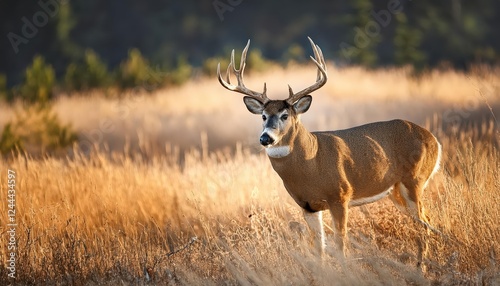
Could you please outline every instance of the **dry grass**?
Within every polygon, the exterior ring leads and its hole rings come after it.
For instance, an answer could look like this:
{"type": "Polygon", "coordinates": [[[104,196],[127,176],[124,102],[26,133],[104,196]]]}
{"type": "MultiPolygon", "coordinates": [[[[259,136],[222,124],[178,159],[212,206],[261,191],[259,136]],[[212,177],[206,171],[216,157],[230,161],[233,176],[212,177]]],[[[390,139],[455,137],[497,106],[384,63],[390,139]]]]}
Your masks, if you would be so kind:
{"type": "MultiPolygon", "coordinates": [[[[165,149],[165,141],[187,150],[191,147],[201,147],[200,134],[206,131],[210,149],[214,150],[242,142],[246,145],[258,150],[256,137],[260,132],[260,118],[247,112],[239,95],[225,91],[214,78],[201,78],[180,87],[159,90],[149,94],[141,91],[123,94],[121,99],[106,97],[101,92],[69,97],[61,94],[53,108],[62,121],[71,123],[80,134],[81,141],[80,148],[86,151],[96,144],[120,152],[125,149],[149,151],[156,153],[165,149]]],[[[496,114],[500,114],[500,69],[478,69],[469,73],[451,70],[435,71],[417,78],[404,69],[386,69],[370,71],[355,67],[340,69],[329,65],[329,80],[325,86],[314,94],[314,100],[310,110],[303,117],[304,124],[312,130],[323,130],[342,129],[374,121],[402,118],[421,124],[436,114],[442,115],[444,123],[468,120],[487,109],[485,102],[489,102],[495,109],[496,114]]],[[[316,71],[313,65],[303,67],[292,65],[285,69],[277,67],[262,74],[253,74],[250,66],[245,81],[247,86],[260,91],[266,81],[269,98],[286,98],[288,94],[287,83],[297,91],[309,85],[315,80],[316,71]]],[[[13,115],[13,108],[0,105],[0,130],[13,115]]]]}
{"type": "MultiPolygon", "coordinates": [[[[6,167],[17,172],[17,238],[18,248],[17,281],[21,284],[171,284],[206,285],[215,284],[270,285],[297,284],[301,285],[426,284],[479,284],[494,285],[500,283],[500,173],[500,140],[495,122],[470,120],[491,114],[482,112],[484,99],[494,108],[499,99],[498,74],[479,72],[470,76],[451,71],[427,75],[421,79],[413,79],[400,70],[367,72],[360,69],[337,70],[330,68],[333,81],[317,98],[316,107],[303,117],[311,128],[338,128],[365,121],[396,117],[410,118],[432,129],[444,147],[443,168],[429,184],[424,201],[433,225],[443,232],[442,236],[435,234],[430,237],[429,270],[425,275],[416,269],[416,238],[421,229],[397,211],[387,199],[365,207],[352,209],[349,221],[351,255],[344,260],[331,245],[323,262],[311,252],[300,211],[288,195],[264,155],[253,145],[240,145],[258,129],[258,120],[247,115],[239,97],[228,94],[203,80],[172,91],[122,100],[106,99],[94,95],[89,98],[61,98],[55,107],[58,113],[82,132],[98,130],[101,119],[109,118],[114,125],[114,131],[93,133],[96,145],[103,147],[88,154],[76,150],[67,158],[48,157],[37,159],[22,155],[2,159],[1,196],[6,197],[6,167]],[[202,146],[186,152],[165,145],[165,141],[183,143],[202,146]],[[461,127],[448,128],[446,111],[457,113],[461,127]],[[212,148],[212,137],[220,134],[222,138],[214,143],[218,147],[225,138],[231,148],[212,148]],[[115,110],[120,105],[129,107],[124,114],[115,110]],[[467,105],[467,98],[475,98],[477,105],[467,105]],[[373,95],[368,102],[363,103],[365,93],[373,95]],[[475,84],[483,91],[484,98],[478,94],[475,84]],[[208,144],[206,137],[198,135],[203,131],[208,132],[208,144]],[[181,129],[192,125],[191,133],[181,129]]],[[[269,87],[292,75],[291,69],[276,70],[268,82],[269,87]]],[[[7,269],[0,269],[0,284],[8,284],[7,269]]],[[[289,82],[298,81],[296,89],[306,85],[304,77],[294,76],[289,82]]],[[[0,241],[8,240],[7,228],[1,223],[0,241]]],[[[253,75],[254,79],[247,84],[254,87],[265,76],[253,75]]],[[[2,266],[8,254],[6,247],[0,247],[2,266]]],[[[7,215],[2,203],[2,223],[7,215]]]]}

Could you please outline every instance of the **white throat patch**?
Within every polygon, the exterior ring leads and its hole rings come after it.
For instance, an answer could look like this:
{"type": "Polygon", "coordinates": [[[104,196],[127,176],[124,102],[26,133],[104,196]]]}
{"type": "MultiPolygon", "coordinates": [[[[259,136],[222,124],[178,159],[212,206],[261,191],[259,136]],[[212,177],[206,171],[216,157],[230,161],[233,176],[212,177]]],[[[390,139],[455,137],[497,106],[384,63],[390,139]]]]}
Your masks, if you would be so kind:
{"type": "Polygon", "coordinates": [[[290,154],[290,147],[288,146],[272,146],[265,149],[269,157],[276,158],[281,158],[286,156],[290,154]]]}

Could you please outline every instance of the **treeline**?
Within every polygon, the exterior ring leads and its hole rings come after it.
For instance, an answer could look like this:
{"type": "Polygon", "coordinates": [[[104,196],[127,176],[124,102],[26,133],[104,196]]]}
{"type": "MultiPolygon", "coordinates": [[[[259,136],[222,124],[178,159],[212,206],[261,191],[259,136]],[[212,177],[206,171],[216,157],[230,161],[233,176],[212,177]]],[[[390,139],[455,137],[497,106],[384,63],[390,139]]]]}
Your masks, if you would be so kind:
{"type": "MultiPolygon", "coordinates": [[[[192,73],[192,68],[187,62],[183,61],[173,69],[167,72],[151,66],[138,49],[132,49],[125,60],[114,70],[109,70],[107,66],[94,51],[89,49],[85,51],[83,60],[70,63],[61,77],[57,77],[54,67],[42,56],[38,55],[34,57],[32,62],[26,69],[21,83],[9,89],[4,86],[0,88],[0,99],[3,98],[10,102],[19,99],[28,104],[38,103],[47,104],[53,97],[56,90],[68,93],[92,91],[98,89],[108,93],[118,93],[124,90],[139,87],[149,91],[168,85],[179,85],[189,79],[192,73]]],[[[5,82],[6,78],[2,76],[0,82],[5,82]]]]}
{"type": "MultiPolygon", "coordinates": [[[[10,88],[6,87],[6,76],[0,76],[0,99],[9,102],[20,100],[27,104],[48,104],[57,91],[71,94],[75,92],[88,92],[99,90],[110,96],[117,96],[125,90],[138,88],[144,92],[149,92],[162,87],[179,85],[192,78],[194,73],[215,76],[217,64],[221,63],[224,69],[229,63],[229,55],[224,58],[209,58],[204,61],[201,67],[196,68],[197,72],[193,72],[195,68],[184,59],[180,59],[175,67],[169,70],[165,70],[160,67],[151,65],[149,61],[145,59],[139,50],[135,48],[129,51],[128,57],[113,70],[109,70],[107,66],[93,50],[86,50],[82,61],[69,64],[61,77],[57,77],[54,67],[42,56],[38,55],[34,57],[32,62],[24,71],[22,83],[10,88]]],[[[251,65],[253,70],[261,71],[272,62],[263,58],[259,50],[249,51],[247,58],[247,64],[251,65]]],[[[239,61],[239,54],[236,60],[239,61]]]]}
{"type": "MultiPolygon", "coordinates": [[[[5,86],[5,77],[0,77],[0,84],[4,84],[0,91],[0,99],[9,102],[21,102],[21,108],[17,109],[14,118],[5,125],[0,136],[0,154],[17,154],[17,151],[32,155],[59,154],[64,155],[68,148],[77,142],[78,135],[71,125],[63,124],[53,109],[53,97],[59,92],[74,93],[90,93],[96,90],[107,96],[120,96],[124,90],[137,89],[142,93],[151,91],[166,86],[179,85],[192,77],[194,68],[184,59],[180,59],[176,66],[169,70],[153,67],[137,48],[129,51],[128,57],[113,70],[109,70],[107,66],[94,51],[89,49],[85,52],[82,60],[68,65],[63,76],[58,79],[54,68],[43,56],[37,55],[26,69],[21,83],[9,89],[5,86]]],[[[247,63],[252,66],[252,70],[262,70],[270,63],[256,50],[249,53],[247,57],[247,63]]],[[[202,73],[214,75],[219,61],[224,66],[228,65],[229,57],[224,59],[208,58],[198,70],[202,73]]]]}
{"type": "Polygon", "coordinates": [[[228,0],[190,1],[156,0],[144,1],[122,0],[97,1],[38,0],[34,1],[0,1],[0,10],[2,42],[0,46],[0,90],[10,89],[27,81],[26,69],[37,61],[52,66],[54,81],[67,90],[80,90],[109,85],[131,87],[149,81],[138,66],[147,66],[166,75],[166,84],[182,82],[187,74],[204,68],[208,59],[221,57],[226,58],[232,48],[241,48],[248,38],[252,40],[252,49],[260,52],[264,57],[277,62],[305,61],[310,53],[306,36],[310,36],[321,46],[326,57],[340,64],[357,64],[373,67],[388,65],[412,65],[419,70],[445,62],[454,67],[463,68],[476,62],[498,64],[500,56],[500,35],[497,29],[500,25],[500,2],[496,0],[465,1],[461,0],[440,1],[422,0],[417,1],[403,0],[372,1],[368,0],[339,1],[316,0],[291,2],[228,0]]]}

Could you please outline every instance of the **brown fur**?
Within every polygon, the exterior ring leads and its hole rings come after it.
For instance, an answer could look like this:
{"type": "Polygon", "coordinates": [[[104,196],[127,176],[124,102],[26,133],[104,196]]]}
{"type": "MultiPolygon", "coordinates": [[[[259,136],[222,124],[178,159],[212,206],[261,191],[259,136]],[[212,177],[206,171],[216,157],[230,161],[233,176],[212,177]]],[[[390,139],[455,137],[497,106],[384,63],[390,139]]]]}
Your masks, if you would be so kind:
{"type": "MultiPolygon", "coordinates": [[[[333,218],[336,231],[336,240],[341,248],[345,251],[346,232],[348,209],[351,201],[375,196],[393,187],[391,198],[397,205],[417,220],[428,223],[420,202],[424,186],[438,164],[440,148],[438,141],[429,131],[411,122],[400,120],[372,123],[344,130],[309,133],[302,124],[292,108],[290,108],[291,120],[290,125],[285,134],[276,146],[290,146],[290,154],[282,158],[269,158],[274,169],[282,179],[286,189],[298,205],[310,212],[317,211],[330,210],[333,218]],[[414,211],[401,193],[400,183],[408,190],[408,198],[417,206],[414,211]]],[[[283,107],[277,103],[266,106],[265,112],[271,115],[283,107]]],[[[419,253],[419,260],[423,254],[419,253]]]]}
{"type": "Polygon", "coordinates": [[[407,187],[422,187],[430,176],[438,159],[438,142],[431,133],[415,124],[402,120],[395,120],[384,122],[377,122],[349,129],[329,132],[308,132],[299,121],[295,124],[277,145],[289,145],[291,149],[291,154],[283,158],[270,158],[273,167],[283,180],[288,191],[301,207],[308,202],[317,211],[328,209],[331,204],[335,203],[340,204],[347,203],[352,200],[373,196],[388,189],[400,181],[407,187]]]}
{"type": "MultiPolygon", "coordinates": [[[[336,230],[334,238],[345,254],[345,247],[348,211],[350,205],[354,206],[373,202],[389,194],[398,207],[425,226],[428,232],[431,228],[420,201],[424,189],[430,177],[438,169],[441,149],[437,140],[430,132],[411,122],[400,120],[373,123],[345,130],[309,133],[299,120],[299,114],[306,112],[309,108],[312,101],[310,93],[322,87],[327,81],[326,64],[320,48],[309,38],[314,54],[313,61],[318,68],[317,80],[314,84],[295,94],[289,86],[289,98],[285,100],[270,100],[266,94],[266,84],[262,93],[252,91],[243,85],[243,74],[249,42],[243,51],[239,70],[235,68],[233,50],[225,81],[220,75],[220,64],[217,69],[218,80],[226,89],[247,95],[243,99],[248,110],[255,114],[262,114],[264,121],[264,129],[260,139],[261,144],[265,146],[273,168],[282,179],[285,187],[294,200],[304,209],[304,216],[316,239],[315,243],[322,253],[325,246],[321,211],[330,209],[336,230]],[[229,74],[231,70],[236,77],[239,85],[231,85],[229,74]]],[[[420,265],[427,248],[426,240],[422,238],[418,258],[420,265]]]]}

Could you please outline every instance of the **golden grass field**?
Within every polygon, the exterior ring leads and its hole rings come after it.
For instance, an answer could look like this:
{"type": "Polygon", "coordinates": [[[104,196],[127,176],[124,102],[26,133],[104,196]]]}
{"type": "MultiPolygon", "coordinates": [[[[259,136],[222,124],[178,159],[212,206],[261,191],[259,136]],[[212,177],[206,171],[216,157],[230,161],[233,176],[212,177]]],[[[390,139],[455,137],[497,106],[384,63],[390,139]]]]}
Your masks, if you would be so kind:
{"type": "MultiPolygon", "coordinates": [[[[80,141],[66,157],[18,155],[6,155],[1,160],[1,253],[0,283],[83,285],[109,284],[198,285],[362,285],[445,284],[500,285],[500,141],[499,126],[494,116],[500,117],[500,73],[498,69],[479,68],[467,74],[451,70],[434,71],[415,78],[406,69],[385,69],[370,71],[355,67],[341,69],[331,66],[329,70],[330,80],[324,88],[315,93],[312,108],[301,118],[310,130],[346,128],[373,121],[404,118],[429,128],[443,145],[442,168],[431,181],[424,196],[424,203],[433,226],[441,231],[442,235],[432,234],[429,239],[428,271],[422,274],[416,267],[416,241],[422,228],[397,210],[388,199],[350,211],[349,223],[350,255],[344,259],[334,247],[331,232],[327,232],[327,255],[322,260],[313,253],[299,208],[288,195],[258,144],[260,119],[248,113],[239,96],[225,91],[214,78],[201,78],[180,87],[155,91],[151,94],[130,92],[121,98],[104,97],[97,92],[69,97],[63,94],[54,104],[54,110],[64,122],[69,122],[80,133],[80,141]],[[17,248],[16,281],[7,278],[7,259],[9,252],[2,242],[9,240],[6,223],[7,169],[16,171],[16,238],[17,248]]],[[[270,98],[285,98],[289,82],[295,90],[308,86],[316,76],[314,68],[292,65],[260,74],[247,74],[246,86],[259,90],[266,80],[270,98]]],[[[13,107],[0,106],[0,129],[13,115],[13,107]]],[[[332,221],[328,215],[324,219],[329,226],[332,221]]]]}

